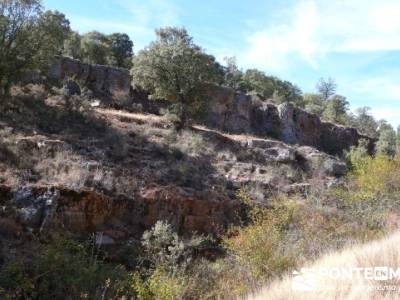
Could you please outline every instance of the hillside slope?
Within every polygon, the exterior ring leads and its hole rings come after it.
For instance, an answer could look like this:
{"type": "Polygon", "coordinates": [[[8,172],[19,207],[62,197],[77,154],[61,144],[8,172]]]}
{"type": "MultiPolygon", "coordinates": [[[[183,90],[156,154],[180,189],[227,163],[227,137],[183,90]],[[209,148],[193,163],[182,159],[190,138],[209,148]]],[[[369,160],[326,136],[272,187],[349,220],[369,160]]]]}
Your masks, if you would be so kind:
{"type": "MultiPolygon", "coordinates": [[[[138,289],[151,289],[155,283],[171,287],[175,296],[166,299],[190,299],[231,298],[241,296],[312,258],[355,241],[374,239],[391,224],[386,222],[391,202],[379,206],[361,207],[334,194],[339,186],[344,194],[355,188],[346,181],[347,164],[340,158],[305,145],[289,144],[274,138],[244,132],[228,133],[217,127],[197,124],[179,131],[175,129],[169,115],[138,113],[108,108],[92,107],[84,95],[67,96],[56,88],[48,89],[38,84],[14,88],[12,97],[0,103],[0,253],[1,261],[0,282],[7,293],[31,293],[30,286],[44,288],[43,295],[49,293],[47,282],[59,286],[59,290],[76,286],[54,281],[56,270],[46,273],[46,280],[41,280],[42,269],[33,268],[43,259],[63,257],[75,262],[74,245],[86,251],[81,258],[89,270],[92,265],[90,244],[101,250],[106,268],[127,270],[116,277],[113,288],[117,288],[120,279],[128,285],[129,294],[136,295],[138,289]],[[159,249],[158,240],[148,241],[149,229],[167,239],[160,258],[168,265],[158,266],[151,254],[159,249]],[[17,261],[24,261],[13,275],[26,274],[23,281],[29,283],[28,289],[10,278],[9,268],[13,269],[17,261]],[[131,276],[136,269],[142,281],[132,282],[131,276]],[[46,251],[56,251],[57,256],[49,257],[46,251]],[[74,246],[65,249],[64,243],[74,246]],[[170,253],[174,248],[179,254],[170,253]]],[[[80,266],[57,275],[67,280],[72,276],[85,280],[80,266]]],[[[94,296],[104,284],[98,278],[90,289],[94,296]]],[[[157,296],[165,290],[157,288],[148,293],[157,296]]],[[[94,275],[108,278],[109,273],[90,273],[94,275]]]]}
{"type": "MultiPolygon", "coordinates": [[[[46,193],[48,189],[56,189],[63,199],[64,207],[68,201],[87,201],[82,191],[90,192],[92,200],[107,205],[115,208],[117,212],[101,217],[97,215],[96,222],[89,221],[87,214],[102,214],[101,210],[92,211],[88,205],[70,205],[71,211],[63,211],[64,215],[73,215],[80,218],[78,229],[104,230],[131,216],[129,211],[136,211],[134,226],[150,227],[159,219],[169,220],[179,231],[195,231],[215,234],[238,220],[235,216],[240,215],[241,205],[236,196],[236,189],[247,187],[253,199],[264,205],[269,205],[267,198],[278,193],[306,193],[317,180],[321,186],[332,185],[346,170],[345,164],[338,159],[310,147],[289,145],[279,141],[241,134],[234,135],[197,125],[177,133],[166,117],[148,114],[132,113],[110,109],[96,109],[83,113],[66,109],[63,101],[57,96],[49,96],[42,102],[28,96],[11,104],[2,119],[0,155],[4,158],[1,162],[0,182],[3,186],[3,195],[10,195],[1,202],[8,203],[22,211],[32,205],[32,200],[26,200],[25,205],[15,204],[15,198],[21,197],[21,189],[28,188],[32,191],[23,197],[37,198],[46,193]],[[16,107],[24,111],[13,111],[16,107]]],[[[35,229],[41,228],[46,212],[40,212],[41,217],[33,214],[35,229]]],[[[131,235],[130,229],[124,228],[124,236],[131,235]]]]}

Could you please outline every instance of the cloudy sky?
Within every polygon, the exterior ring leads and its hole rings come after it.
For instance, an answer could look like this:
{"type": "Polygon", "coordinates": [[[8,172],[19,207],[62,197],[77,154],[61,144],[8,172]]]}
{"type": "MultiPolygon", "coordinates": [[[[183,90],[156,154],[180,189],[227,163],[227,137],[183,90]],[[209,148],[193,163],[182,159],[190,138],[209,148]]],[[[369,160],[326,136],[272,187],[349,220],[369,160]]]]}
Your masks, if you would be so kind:
{"type": "Polygon", "coordinates": [[[185,26],[193,37],[195,41],[221,61],[226,56],[236,56],[239,66],[243,68],[259,68],[267,73],[289,80],[298,85],[305,92],[314,92],[316,80],[322,77],[334,77],[339,87],[337,92],[347,97],[353,109],[360,106],[370,106],[375,117],[388,119],[395,126],[400,125],[400,0],[252,0],[246,1],[230,0],[204,0],[200,1],[166,0],[44,0],[45,8],[61,10],[70,19],[72,28],[82,33],[95,29],[106,33],[125,32],[129,34],[134,42],[136,52],[148,44],[154,37],[154,28],[168,25],[185,26]]]}

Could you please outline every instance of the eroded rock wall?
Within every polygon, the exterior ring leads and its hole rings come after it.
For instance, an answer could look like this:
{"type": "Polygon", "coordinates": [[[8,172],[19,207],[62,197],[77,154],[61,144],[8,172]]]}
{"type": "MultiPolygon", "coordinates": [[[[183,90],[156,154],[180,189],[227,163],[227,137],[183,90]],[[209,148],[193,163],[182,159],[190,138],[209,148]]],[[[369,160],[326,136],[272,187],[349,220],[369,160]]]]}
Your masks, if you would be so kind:
{"type": "Polygon", "coordinates": [[[370,141],[370,151],[373,151],[373,146],[374,142],[371,138],[362,135],[354,128],[346,127],[326,122],[321,121],[319,117],[309,113],[289,103],[285,103],[278,106],[261,100],[257,97],[252,95],[247,95],[228,88],[213,88],[209,95],[210,97],[208,113],[205,119],[205,124],[224,131],[240,134],[252,134],[264,137],[272,137],[289,144],[295,144],[311,146],[331,154],[339,154],[353,146],[357,145],[360,139],[366,139],[370,141]]]}
{"type": "Polygon", "coordinates": [[[110,196],[90,190],[77,191],[61,187],[41,187],[27,186],[16,189],[0,185],[0,205],[4,208],[0,215],[0,234],[17,235],[26,232],[33,232],[38,233],[45,232],[64,231],[74,234],[85,234],[93,232],[105,232],[125,239],[140,229],[150,228],[159,220],[166,220],[181,232],[195,232],[209,234],[215,234],[224,231],[230,223],[234,222],[240,213],[241,205],[239,201],[233,200],[225,195],[212,191],[195,191],[191,189],[171,186],[159,186],[151,188],[130,197],[122,196],[110,196]]]}
{"type": "Polygon", "coordinates": [[[131,77],[128,70],[109,66],[87,64],[77,60],[66,57],[58,57],[49,72],[48,77],[53,80],[63,80],[70,77],[81,82],[90,89],[98,96],[114,96],[120,93],[127,95],[129,94],[131,86],[131,77]]]}

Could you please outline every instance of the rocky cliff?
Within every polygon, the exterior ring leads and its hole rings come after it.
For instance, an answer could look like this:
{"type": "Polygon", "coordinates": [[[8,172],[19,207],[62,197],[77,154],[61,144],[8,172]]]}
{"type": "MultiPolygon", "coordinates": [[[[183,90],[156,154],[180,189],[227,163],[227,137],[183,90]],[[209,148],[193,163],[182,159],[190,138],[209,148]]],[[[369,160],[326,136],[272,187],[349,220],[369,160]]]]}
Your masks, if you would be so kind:
{"type": "Polygon", "coordinates": [[[109,242],[126,239],[141,228],[148,228],[155,224],[157,220],[167,220],[176,228],[183,232],[214,233],[222,232],[227,226],[228,222],[234,221],[240,210],[240,205],[239,201],[233,201],[226,196],[212,191],[204,191],[200,192],[173,186],[151,188],[140,194],[133,195],[129,198],[124,196],[111,197],[98,192],[88,190],[78,191],[62,187],[36,187],[32,186],[13,189],[7,186],[0,185],[0,203],[4,209],[0,214],[0,234],[13,235],[28,232],[41,233],[45,232],[49,233],[62,230],[77,235],[83,235],[93,232],[104,233],[109,242]]]}
{"type": "MultiPolygon", "coordinates": [[[[311,146],[331,154],[339,154],[357,144],[361,137],[370,141],[370,151],[373,152],[373,141],[369,138],[358,133],[355,128],[345,127],[321,121],[318,116],[309,113],[288,103],[277,106],[260,100],[257,96],[247,95],[228,88],[211,86],[209,90],[209,103],[208,112],[205,123],[215,128],[234,133],[254,134],[263,137],[272,137],[289,144],[295,144],[311,146]]],[[[60,57],[49,71],[49,79],[60,80],[71,77],[79,81],[94,92],[95,96],[104,97],[123,95],[129,95],[131,88],[131,77],[128,70],[107,66],[87,64],[67,57],[60,57]]],[[[141,101],[141,106],[147,106],[141,101]]],[[[148,99],[145,103],[151,103],[148,99]]]]}
{"type": "Polygon", "coordinates": [[[355,128],[346,127],[326,122],[321,121],[319,117],[294,106],[288,102],[277,106],[273,104],[262,101],[257,97],[252,95],[247,95],[228,88],[216,87],[212,87],[209,94],[210,98],[208,112],[205,121],[207,125],[226,131],[239,134],[244,133],[272,137],[289,144],[295,144],[311,146],[331,154],[340,154],[344,150],[356,145],[360,139],[366,139],[370,141],[370,151],[373,151],[373,140],[366,136],[361,135],[355,128]]]}
{"type": "Polygon", "coordinates": [[[87,64],[77,60],[66,57],[58,57],[49,72],[48,76],[50,79],[59,81],[68,78],[72,78],[80,82],[93,91],[96,96],[101,96],[105,97],[110,96],[114,96],[120,93],[127,95],[129,94],[131,85],[131,77],[128,70],[109,66],[87,64]]]}

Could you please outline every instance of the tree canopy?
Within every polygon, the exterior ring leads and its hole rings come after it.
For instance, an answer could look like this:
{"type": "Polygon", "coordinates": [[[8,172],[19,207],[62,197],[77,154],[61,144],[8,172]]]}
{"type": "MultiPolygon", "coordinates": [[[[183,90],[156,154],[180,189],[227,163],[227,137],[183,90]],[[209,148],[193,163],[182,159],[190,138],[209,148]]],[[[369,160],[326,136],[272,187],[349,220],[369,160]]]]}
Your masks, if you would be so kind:
{"type": "Polygon", "coordinates": [[[70,31],[69,22],[64,15],[56,11],[48,11],[44,12],[40,1],[36,0],[2,0],[0,3],[0,90],[4,93],[12,83],[20,80],[22,73],[31,70],[39,69],[43,70],[47,67],[56,54],[61,52],[63,41],[70,31]]]}
{"type": "Polygon", "coordinates": [[[157,39],[146,48],[138,53],[133,62],[132,74],[135,82],[150,92],[153,98],[167,99],[172,102],[180,104],[182,109],[180,115],[182,121],[185,123],[189,106],[194,107],[199,106],[203,102],[207,84],[212,83],[218,83],[221,79],[221,75],[217,64],[214,57],[204,52],[204,50],[193,42],[192,38],[184,28],[169,27],[156,30],[157,39]]]}
{"type": "Polygon", "coordinates": [[[382,154],[390,156],[394,156],[396,153],[396,132],[393,128],[388,122],[384,120],[380,120],[379,123],[379,127],[378,131],[379,133],[379,137],[378,141],[376,145],[376,151],[378,154],[382,154]]]}
{"type": "Polygon", "coordinates": [[[128,35],[124,33],[115,33],[108,35],[95,31],[91,31],[83,35],[82,36],[75,32],[71,33],[64,43],[64,49],[63,54],[70,57],[81,60],[87,63],[94,64],[109,65],[129,69],[132,67],[133,49],[133,43],[128,35]]]}

